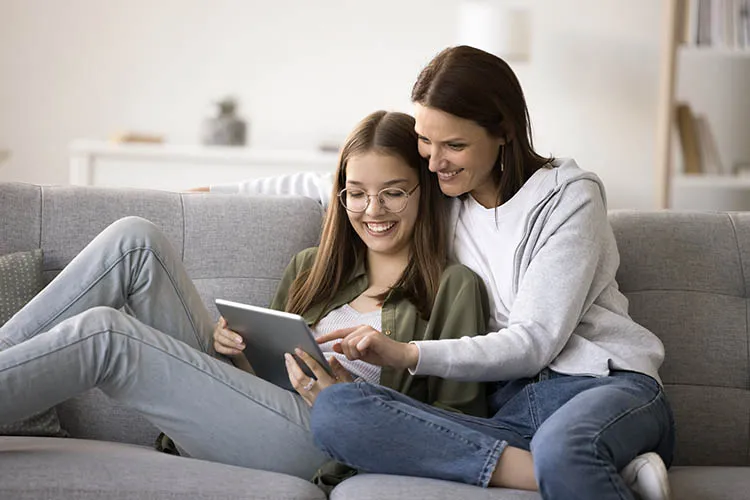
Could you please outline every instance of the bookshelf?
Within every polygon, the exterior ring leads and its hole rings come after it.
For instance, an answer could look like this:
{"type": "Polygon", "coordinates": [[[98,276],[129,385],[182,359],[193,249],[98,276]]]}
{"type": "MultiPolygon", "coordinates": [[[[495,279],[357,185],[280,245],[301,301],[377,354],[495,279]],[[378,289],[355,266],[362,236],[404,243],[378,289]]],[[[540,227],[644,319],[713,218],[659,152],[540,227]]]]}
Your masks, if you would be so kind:
{"type": "MultiPolygon", "coordinates": [[[[710,42],[695,43],[696,27],[695,9],[699,3],[711,7],[715,19],[723,19],[723,13],[716,17],[717,9],[728,9],[745,4],[750,9],[750,2],[742,0],[665,0],[663,16],[666,27],[663,33],[661,84],[659,98],[659,113],[657,147],[657,197],[661,208],[707,210],[750,210],[750,177],[732,174],[740,168],[750,168],[750,42],[746,35],[741,40],[736,31],[724,30],[710,42]],[[695,136],[701,150],[700,165],[696,167],[695,154],[691,164],[689,151],[685,151],[684,116],[680,116],[686,105],[691,111],[694,119],[700,116],[702,137],[695,136]],[[713,149],[714,153],[707,162],[706,152],[713,149]]],[[[750,23],[750,19],[744,19],[742,23],[750,23]]],[[[729,16],[725,26],[730,26],[729,16]]]]}

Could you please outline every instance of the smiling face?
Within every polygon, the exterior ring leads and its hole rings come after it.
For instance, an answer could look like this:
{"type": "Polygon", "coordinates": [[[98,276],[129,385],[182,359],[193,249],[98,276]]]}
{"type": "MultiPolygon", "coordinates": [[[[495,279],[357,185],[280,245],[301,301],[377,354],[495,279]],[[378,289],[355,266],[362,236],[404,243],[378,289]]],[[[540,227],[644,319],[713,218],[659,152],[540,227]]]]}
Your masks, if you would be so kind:
{"type": "Polygon", "coordinates": [[[399,188],[408,192],[418,185],[418,173],[399,157],[369,152],[349,157],[346,166],[346,190],[360,190],[371,196],[367,209],[360,213],[347,211],[350,223],[368,249],[368,253],[374,253],[409,258],[412,239],[419,209],[420,188],[415,189],[409,197],[405,208],[397,213],[387,212],[378,199],[377,194],[385,188],[399,188]]]}
{"type": "Polygon", "coordinates": [[[492,136],[483,127],[472,121],[455,116],[438,109],[416,104],[415,114],[416,122],[415,129],[419,137],[419,153],[429,161],[429,169],[437,174],[441,190],[448,196],[455,197],[469,193],[481,204],[488,208],[498,205],[498,187],[493,180],[492,172],[499,154],[500,146],[506,143],[504,139],[492,136]]]}

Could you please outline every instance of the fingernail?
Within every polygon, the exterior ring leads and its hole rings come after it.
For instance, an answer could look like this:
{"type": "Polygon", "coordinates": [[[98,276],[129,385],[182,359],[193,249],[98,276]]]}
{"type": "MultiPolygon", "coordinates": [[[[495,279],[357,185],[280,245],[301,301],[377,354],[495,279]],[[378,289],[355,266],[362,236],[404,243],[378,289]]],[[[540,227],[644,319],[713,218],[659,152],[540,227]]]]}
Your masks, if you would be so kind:
{"type": "Polygon", "coordinates": [[[241,339],[243,338],[238,336],[238,337],[235,338],[235,342],[239,344],[241,344],[243,339],[241,339]]]}
{"type": "Polygon", "coordinates": [[[295,353],[299,356],[301,356],[303,353],[303,351],[299,348],[295,348],[295,353]]]}
{"type": "Polygon", "coordinates": [[[289,353],[285,353],[284,356],[286,362],[290,362],[291,360],[292,359],[290,354],[289,353]]]}

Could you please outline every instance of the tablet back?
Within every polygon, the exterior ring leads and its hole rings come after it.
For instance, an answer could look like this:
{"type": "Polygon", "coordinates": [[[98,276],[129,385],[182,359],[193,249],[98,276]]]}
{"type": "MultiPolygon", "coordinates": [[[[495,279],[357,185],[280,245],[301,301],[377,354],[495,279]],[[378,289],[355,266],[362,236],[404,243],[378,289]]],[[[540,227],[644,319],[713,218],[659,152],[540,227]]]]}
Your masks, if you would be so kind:
{"type": "Polygon", "coordinates": [[[305,364],[293,352],[297,346],[314,358],[332,375],[332,370],[323,355],[311,331],[303,318],[297,315],[265,308],[220,299],[216,299],[216,306],[227,322],[228,328],[243,336],[246,347],[244,352],[256,375],[276,385],[294,391],[288,377],[283,353],[291,353],[308,376],[313,376],[305,364]]]}

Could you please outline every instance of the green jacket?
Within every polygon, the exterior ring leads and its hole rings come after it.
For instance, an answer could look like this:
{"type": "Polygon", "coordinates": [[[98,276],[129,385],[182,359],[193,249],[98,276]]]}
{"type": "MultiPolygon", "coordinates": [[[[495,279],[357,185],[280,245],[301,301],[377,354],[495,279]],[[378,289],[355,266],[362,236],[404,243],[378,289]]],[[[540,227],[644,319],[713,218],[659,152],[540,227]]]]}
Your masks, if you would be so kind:
{"type": "MultiPolygon", "coordinates": [[[[381,318],[381,331],[399,342],[472,336],[486,332],[489,309],[488,297],[483,283],[477,275],[463,265],[450,265],[444,270],[429,321],[422,319],[417,308],[397,291],[392,292],[383,303],[381,318]]],[[[449,410],[462,412],[478,416],[486,416],[487,408],[485,384],[473,382],[460,382],[433,377],[413,376],[406,370],[398,370],[383,366],[380,378],[380,384],[407,395],[417,400],[449,410]]],[[[368,289],[369,285],[364,262],[360,261],[355,267],[348,282],[329,304],[317,304],[302,315],[311,326],[331,311],[352,301],[368,289]]],[[[309,248],[297,254],[286,269],[271,307],[280,310],[285,308],[290,287],[297,276],[312,267],[318,248],[309,248]]],[[[332,460],[323,465],[311,480],[323,490],[328,493],[343,480],[356,474],[356,470],[332,460]]]]}
{"type": "MultiPolygon", "coordinates": [[[[381,320],[383,333],[400,342],[409,342],[415,340],[433,340],[483,334],[486,330],[489,307],[487,295],[481,279],[465,266],[456,264],[447,267],[444,271],[429,321],[422,319],[417,308],[397,291],[392,292],[383,303],[381,320]]],[[[486,417],[487,409],[485,384],[473,382],[460,382],[433,377],[410,375],[408,371],[382,367],[380,384],[407,395],[417,400],[446,409],[486,417]]],[[[369,285],[364,262],[358,262],[349,281],[330,303],[316,305],[302,315],[311,326],[331,311],[352,301],[366,290],[369,285]]],[[[270,308],[281,310],[285,308],[290,287],[297,276],[311,268],[317,253],[317,248],[308,248],[295,256],[285,271],[270,308]]]]}

